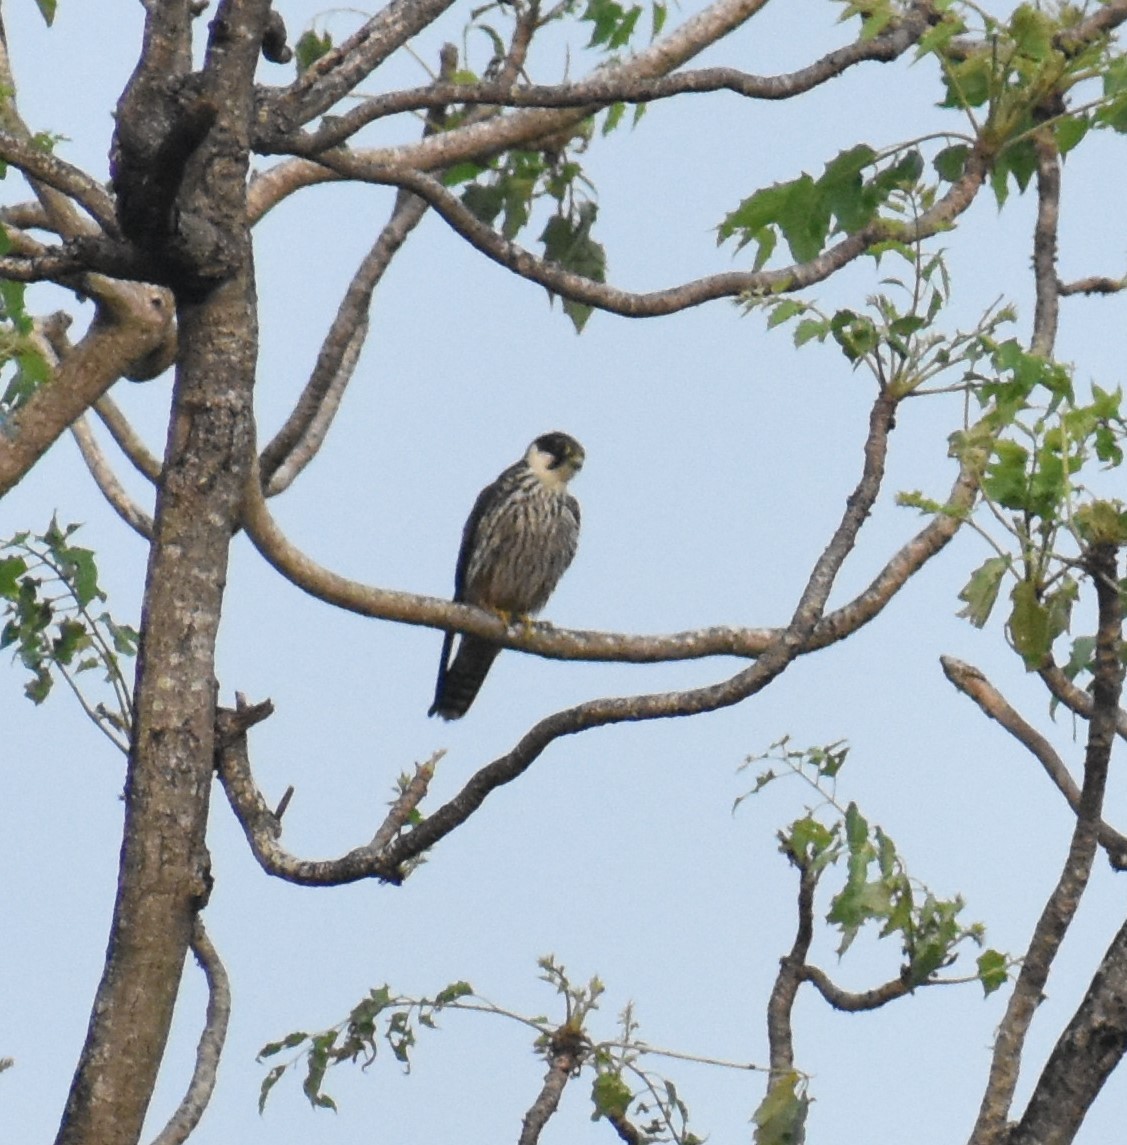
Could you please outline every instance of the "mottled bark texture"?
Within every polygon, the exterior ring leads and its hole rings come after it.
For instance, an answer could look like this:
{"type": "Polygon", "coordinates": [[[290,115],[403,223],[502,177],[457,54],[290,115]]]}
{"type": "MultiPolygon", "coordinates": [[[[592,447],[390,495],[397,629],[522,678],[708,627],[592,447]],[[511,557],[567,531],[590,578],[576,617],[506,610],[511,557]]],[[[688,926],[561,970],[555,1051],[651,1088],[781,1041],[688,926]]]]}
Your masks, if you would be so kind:
{"type": "Polygon", "coordinates": [[[145,249],[177,296],[180,354],[146,585],[119,880],[107,960],[59,1136],[60,1145],[133,1145],[139,1138],[164,1048],[197,911],[207,898],[210,878],[204,837],[213,764],[216,705],[213,662],[230,542],[253,445],[251,402],[257,343],[254,283],[245,201],[254,69],[269,9],[268,0],[228,0],[215,10],[204,69],[189,76],[189,6],[186,0],[148,6],[144,57],[119,106],[114,168],[122,233],[145,249]]]}

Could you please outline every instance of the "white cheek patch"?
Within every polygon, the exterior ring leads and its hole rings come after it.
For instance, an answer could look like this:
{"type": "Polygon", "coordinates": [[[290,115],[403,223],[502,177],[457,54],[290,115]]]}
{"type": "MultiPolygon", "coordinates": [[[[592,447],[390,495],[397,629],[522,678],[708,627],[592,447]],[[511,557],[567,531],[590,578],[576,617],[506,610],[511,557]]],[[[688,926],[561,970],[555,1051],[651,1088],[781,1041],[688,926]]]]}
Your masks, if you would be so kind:
{"type": "Polygon", "coordinates": [[[547,488],[554,490],[561,490],[566,487],[567,479],[564,474],[564,467],[550,468],[553,460],[552,455],[534,446],[528,452],[526,459],[531,470],[547,488]]]}

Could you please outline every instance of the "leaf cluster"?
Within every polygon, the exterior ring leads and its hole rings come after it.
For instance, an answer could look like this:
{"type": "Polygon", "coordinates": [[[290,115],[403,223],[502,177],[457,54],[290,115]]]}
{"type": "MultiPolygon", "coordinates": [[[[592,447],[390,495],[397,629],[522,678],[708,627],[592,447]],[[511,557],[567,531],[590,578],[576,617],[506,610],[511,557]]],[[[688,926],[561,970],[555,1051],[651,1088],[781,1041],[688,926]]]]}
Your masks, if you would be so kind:
{"type": "MultiPolygon", "coordinates": [[[[591,195],[593,188],[576,156],[575,139],[561,150],[512,150],[485,163],[466,162],[447,170],[444,179],[449,186],[465,183],[461,196],[464,205],[481,221],[493,227],[499,221],[500,234],[512,241],[529,222],[536,202],[546,201],[552,212],[539,237],[545,259],[561,268],[596,282],[606,282],[606,249],[592,235],[598,207],[591,195]]],[[[564,298],[562,306],[578,332],[582,330],[593,309],[589,306],[564,298]]],[[[578,138],[579,150],[586,145],[588,127],[578,138]]]]}
{"type": "Polygon", "coordinates": [[[259,1112],[263,1111],[270,1092],[286,1071],[304,1060],[306,1072],[301,1087],[311,1106],[336,1110],[336,1102],[323,1088],[326,1071],[342,1062],[359,1063],[366,1071],[377,1059],[380,1043],[385,1041],[395,1060],[409,1071],[417,1027],[437,1029],[436,1015],[458,1000],[474,995],[469,983],[459,981],[446,986],[433,997],[413,999],[392,994],[388,985],[373,989],[353,1009],[343,1022],[315,1034],[295,1031],[278,1041],[268,1043],[258,1054],[259,1062],[294,1048],[301,1051],[291,1061],[273,1066],[267,1073],[260,1087],[259,1112]]]}
{"type": "Polygon", "coordinates": [[[801,1145],[805,1140],[805,1126],[811,1099],[808,1095],[808,1080],[796,1070],[789,1070],[774,1080],[753,1116],[755,1130],[753,1138],[755,1145],[801,1145]]]}
{"type": "Polygon", "coordinates": [[[0,545],[0,594],[5,622],[0,634],[0,648],[13,647],[15,656],[32,675],[23,691],[36,704],[42,703],[52,689],[56,671],[78,692],[74,677],[99,668],[114,691],[115,703],[113,710],[102,703],[93,706],[83,701],[86,712],[117,744],[128,732],[131,716],[130,699],[120,661],[136,656],[138,635],[132,627],[114,621],[107,611],[95,612],[95,606],[107,599],[99,584],[94,552],[70,542],[79,525],[60,526],[53,518],[45,533],[37,535],[22,531],[0,545]]]}
{"type": "Polygon", "coordinates": [[[868,144],[858,144],[831,159],[817,179],[804,172],[796,179],[757,190],[724,218],[717,230],[717,245],[734,238],[738,251],[753,241],[757,245],[753,268],[761,270],[773,253],[780,236],[785,239],[794,262],[808,262],[822,253],[831,235],[856,233],[877,218],[882,207],[893,197],[915,189],[923,172],[923,158],[914,147],[884,160],[868,144]]]}
{"type": "MultiPolygon", "coordinates": [[[[33,321],[25,306],[26,284],[4,279],[0,283],[0,398],[0,431],[11,415],[21,408],[40,387],[47,383],[51,376],[51,368],[40,344],[35,336],[33,321]]],[[[8,253],[10,242],[0,226],[0,255],[8,253]]]]}
{"type": "Polygon", "coordinates": [[[949,333],[940,329],[938,319],[950,300],[950,284],[943,251],[927,252],[921,244],[888,240],[871,251],[878,260],[888,256],[907,262],[911,272],[903,277],[893,275],[881,279],[883,290],[868,297],[863,312],[844,307],[828,315],[814,303],[783,295],[749,297],[746,305],[766,311],[768,330],[792,322],[795,347],[832,339],[852,366],[866,365],[882,388],[898,398],[926,392],[941,376],[960,369],[959,386],[994,345],[999,328],[1015,319],[1012,308],[991,306],[971,330],[949,333]]]}
{"type": "MultiPolygon", "coordinates": [[[[837,953],[843,957],[864,927],[876,926],[878,938],[898,936],[903,958],[899,977],[909,988],[941,981],[937,974],[957,961],[958,947],[967,940],[981,946],[986,932],[980,923],[965,925],[958,919],[965,906],[962,897],[942,898],[911,877],[891,837],[879,826],[871,825],[853,801],[842,808],[834,792],[838,775],[847,758],[849,747],[841,741],[822,747],[795,749],[786,736],[762,753],[746,760],[745,768],[769,760],[774,766],[759,774],[754,787],[737,803],[786,775],[800,777],[822,797],[822,801],[779,833],[780,850],[798,867],[821,879],[830,868],[844,867],[844,880],[830,902],[826,920],[841,933],[837,953]]],[[[1001,983],[994,972],[995,960],[988,960],[989,976],[976,975],[988,994],[1001,983]]]]}
{"type": "MultiPolygon", "coordinates": [[[[1086,548],[1097,543],[1127,544],[1127,506],[1118,500],[1094,496],[1086,486],[1099,472],[1120,467],[1124,457],[1123,442],[1127,427],[1122,408],[1122,389],[1106,390],[1093,383],[1085,400],[1077,397],[1069,368],[1023,349],[1014,339],[994,345],[990,355],[991,375],[979,379],[973,390],[985,413],[973,426],[952,436],[952,453],[981,472],[981,490],[995,521],[1003,526],[1009,541],[990,540],[996,552],[973,572],[958,596],[964,605],[959,614],[977,627],[985,626],[1008,579],[1011,584],[1006,629],[1011,644],[1030,670],[1041,666],[1057,638],[1067,631],[1080,589],[1075,571],[1086,548]]],[[[1071,667],[1074,674],[1083,665],[1074,646],[1071,667]]]]}
{"type": "MultiPolygon", "coordinates": [[[[1047,129],[1062,156],[1077,146],[1092,126],[1127,131],[1127,63],[1110,38],[1097,39],[1078,48],[1064,38],[1082,16],[1081,8],[1067,3],[1051,8],[1022,3],[1003,21],[980,12],[983,23],[972,50],[948,51],[954,30],[937,39],[930,34],[921,41],[920,52],[931,51],[942,61],[945,96],[940,106],[964,110],[974,125],[981,144],[991,156],[991,185],[1000,206],[1007,200],[1011,183],[1024,193],[1037,167],[1035,133],[1047,129]],[[1088,84],[1098,76],[1103,89],[1100,97],[1073,109],[1068,106],[1068,95],[1079,85],[1088,84]],[[984,108],[985,121],[977,122],[984,108]]],[[[960,176],[971,149],[957,144],[940,153],[935,164],[942,178],[952,180],[960,176]]],[[[950,14],[938,27],[965,30],[950,14]]]]}

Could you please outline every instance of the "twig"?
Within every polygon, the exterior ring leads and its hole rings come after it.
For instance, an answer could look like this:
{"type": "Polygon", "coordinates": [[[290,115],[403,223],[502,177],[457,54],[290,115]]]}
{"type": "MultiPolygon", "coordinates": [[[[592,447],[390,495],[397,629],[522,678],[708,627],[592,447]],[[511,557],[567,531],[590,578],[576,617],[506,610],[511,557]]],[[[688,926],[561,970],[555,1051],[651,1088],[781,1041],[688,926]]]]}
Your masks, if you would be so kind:
{"type": "Polygon", "coordinates": [[[231,1006],[231,1000],[228,976],[216,950],[206,932],[201,919],[196,916],[191,943],[191,949],[206,978],[209,996],[205,1022],[197,1047],[195,1068],[187,1091],[179,1106],[163,1129],[154,1139],[152,1145],[183,1145],[197,1126],[211,1098],[215,1085],[218,1065],[225,1041],[231,1006]]]}
{"type": "Polygon", "coordinates": [[[1062,296],[1066,296],[1078,294],[1102,294],[1109,295],[1118,293],[1127,288],[1127,279],[1114,279],[1103,276],[1090,276],[1067,284],[1063,283],[1058,283],[1058,293],[1062,296]]]}
{"type": "Polygon", "coordinates": [[[91,431],[87,418],[83,416],[71,425],[71,431],[88,469],[102,494],[122,520],[144,538],[151,539],[153,523],[152,517],[135,503],[118,480],[91,431]]]}
{"type": "MultiPolygon", "coordinates": [[[[810,982],[833,1008],[847,1012],[861,1012],[876,1009],[896,999],[911,993],[911,989],[903,979],[893,979],[878,987],[862,992],[849,992],[838,986],[820,968],[810,965],[804,965],[801,972],[802,979],[810,982]]],[[[925,981],[916,986],[932,985],[936,983],[925,981]]]]}
{"type": "Polygon", "coordinates": [[[112,398],[107,394],[99,398],[92,407],[126,457],[137,471],[155,484],[160,478],[162,466],[161,461],[151,452],[112,398]]]}
{"type": "Polygon", "coordinates": [[[437,764],[444,754],[444,750],[439,750],[425,763],[416,765],[415,773],[393,804],[384,821],[371,840],[370,847],[376,851],[382,851],[401,830],[427,794],[437,764]]]}

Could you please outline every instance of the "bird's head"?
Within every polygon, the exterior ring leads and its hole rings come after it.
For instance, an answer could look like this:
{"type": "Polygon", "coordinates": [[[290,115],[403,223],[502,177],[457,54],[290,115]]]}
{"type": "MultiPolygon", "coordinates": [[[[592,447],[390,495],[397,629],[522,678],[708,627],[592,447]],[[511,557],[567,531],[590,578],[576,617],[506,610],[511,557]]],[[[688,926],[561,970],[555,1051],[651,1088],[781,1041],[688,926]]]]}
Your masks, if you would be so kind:
{"type": "Polygon", "coordinates": [[[585,450],[571,435],[557,431],[541,435],[530,445],[525,460],[537,475],[548,484],[563,486],[581,469],[585,459],[585,450]]]}

